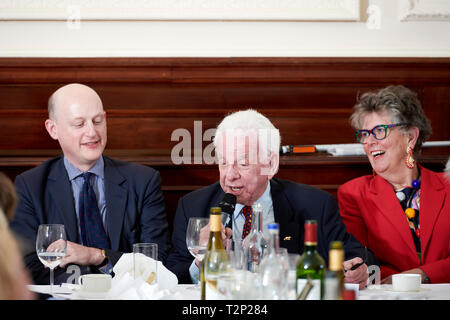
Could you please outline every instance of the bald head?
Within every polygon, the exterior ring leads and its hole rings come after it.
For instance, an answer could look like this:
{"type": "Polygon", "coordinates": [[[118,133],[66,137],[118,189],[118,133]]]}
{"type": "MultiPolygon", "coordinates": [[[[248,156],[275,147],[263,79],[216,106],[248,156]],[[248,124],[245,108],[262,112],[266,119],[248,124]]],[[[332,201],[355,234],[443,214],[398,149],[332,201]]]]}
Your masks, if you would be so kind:
{"type": "Polygon", "coordinates": [[[99,103],[102,108],[102,102],[98,94],[91,88],[85,85],[76,83],[72,83],[59,88],[53,93],[49,99],[48,103],[48,107],[49,119],[56,120],[59,110],[63,107],[70,105],[72,102],[82,100],[89,100],[95,103],[99,103]]]}
{"type": "Polygon", "coordinates": [[[53,139],[58,140],[65,157],[69,162],[81,171],[85,172],[93,166],[101,156],[106,145],[107,139],[106,117],[101,100],[97,93],[92,89],[87,86],[80,84],[70,84],[60,88],[50,97],[48,105],[49,113],[49,118],[45,122],[45,126],[49,134],[53,139]]]}

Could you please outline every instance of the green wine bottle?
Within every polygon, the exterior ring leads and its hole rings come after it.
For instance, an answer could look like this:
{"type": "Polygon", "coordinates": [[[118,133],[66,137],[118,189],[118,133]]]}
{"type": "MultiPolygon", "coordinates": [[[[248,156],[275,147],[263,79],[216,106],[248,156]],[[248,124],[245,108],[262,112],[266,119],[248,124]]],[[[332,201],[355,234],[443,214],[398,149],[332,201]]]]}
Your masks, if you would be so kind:
{"type": "Polygon", "coordinates": [[[222,298],[217,289],[217,279],[221,273],[226,272],[228,265],[228,257],[223,244],[221,234],[221,211],[220,207],[212,207],[210,211],[210,221],[209,225],[210,229],[210,234],[207,251],[203,260],[204,267],[205,295],[205,300],[213,300],[222,299],[222,298]]]}
{"type": "Polygon", "coordinates": [[[329,258],[329,266],[325,276],[324,291],[324,300],[342,300],[344,295],[345,286],[344,285],[344,279],[343,266],[344,254],[343,243],[340,241],[334,241],[330,243],[329,258]]]}
{"type": "Polygon", "coordinates": [[[304,247],[304,251],[297,265],[297,297],[308,300],[319,300],[323,298],[323,283],[325,272],[325,261],[319,254],[316,249],[317,245],[317,224],[315,220],[307,220],[305,224],[304,247]],[[307,296],[303,290],[304,288],[310,290],[307,296]]]}

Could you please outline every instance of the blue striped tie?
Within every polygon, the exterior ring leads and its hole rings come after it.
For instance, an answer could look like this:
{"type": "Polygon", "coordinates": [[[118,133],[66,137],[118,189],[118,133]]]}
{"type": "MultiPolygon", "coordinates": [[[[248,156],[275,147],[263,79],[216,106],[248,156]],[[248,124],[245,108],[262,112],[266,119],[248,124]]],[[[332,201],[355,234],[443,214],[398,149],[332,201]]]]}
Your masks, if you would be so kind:
{"type": "Polygon", "coordinates": [[[79,204],[79,214],[81,234],[83,245],[90,247],[101,248],[110,248],[109,241],[104,228],[95,193],[89,181],[92,173],[89,172],[83,173],[84,183],[80,193],[79,204]]]}

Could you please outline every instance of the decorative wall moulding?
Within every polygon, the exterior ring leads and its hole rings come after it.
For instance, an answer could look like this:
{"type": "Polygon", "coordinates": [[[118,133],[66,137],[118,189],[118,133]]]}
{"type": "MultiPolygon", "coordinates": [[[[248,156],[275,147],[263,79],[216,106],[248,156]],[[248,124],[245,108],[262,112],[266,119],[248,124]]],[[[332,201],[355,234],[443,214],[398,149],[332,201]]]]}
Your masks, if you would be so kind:
{"type": "Polygon", "coordinates": [[[66,20],[70,19],[89,20],[280,20],[303,21],[360,21],[360,0],[77,0],[0,0],[0,20],[66,20]]]}
{"type": "Polygon", "coordinates": [[[450,21],[450,0],[402,0],[399,2],[400,10],[400,21],[450,21]]]}

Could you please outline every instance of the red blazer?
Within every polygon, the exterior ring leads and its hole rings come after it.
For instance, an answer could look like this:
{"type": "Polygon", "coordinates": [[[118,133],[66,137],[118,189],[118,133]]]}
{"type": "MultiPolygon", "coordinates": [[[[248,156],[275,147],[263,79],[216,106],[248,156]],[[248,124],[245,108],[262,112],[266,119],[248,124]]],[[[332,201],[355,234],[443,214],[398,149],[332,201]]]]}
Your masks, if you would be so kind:
{"type": "Polygon", "coordinates": [[[445,178],[443,173],[436,173],[421,167],[420,229],[421,233],[421,246],[422,266],[418,258],[406,216],[392,187],[386,180],[379,176],[363,176],[352,180],[342,185],[338,190],[338,202],[342,218],[348,229],[358,240],[373,251],[381,265],[381,279],[393,274],[419,267],[427,274],[432,283],[450,282],[450,184],[445,178]]]}

